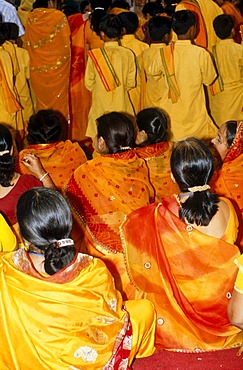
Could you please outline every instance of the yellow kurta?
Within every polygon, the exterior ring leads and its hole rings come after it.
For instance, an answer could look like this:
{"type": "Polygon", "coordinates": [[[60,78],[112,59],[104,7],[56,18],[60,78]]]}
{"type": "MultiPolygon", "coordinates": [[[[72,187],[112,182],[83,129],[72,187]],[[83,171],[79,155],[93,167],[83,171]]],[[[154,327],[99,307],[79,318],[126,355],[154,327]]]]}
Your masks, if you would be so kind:
{"type": "Polygon", "coordinates": [[[126,48],[119,46],[117,41],[105,43],[104,48],[119,79],[121,85],[110,91],[106,91],[106,90],[91,58],[88,58],[85,75],[85,87],[92,92],[92,103],[88,119],[88,127],[85,135],[94,138],[96,134],[96,119],[105,113],[113,111],[116,111],[133,115],[133,108],[129,98],[128,91],[135,86],[136,67],[134,54],[126,48]]]}
{"type": "MultiPolygon", "coordinates": [[[[171,123],[171,141],[177,141],[190,136],[194,136],[200,139],[206,139],[214,137],[217,132],[217,128],[209,116],[207,111],[203,84],[208,85],[212,83],[216,77],[216,74],[210,54],[204,49],[193,44],[188,40],[179,40],[175,42],[174,53],[174,59],[175,77],[180,91],[180,95],[177,102],[174,104],[169,96],[169,86],[165,78],[165,84],[162,90],[161,108],[165,110],[170,117],[171,123]]],[[[157,54],[154,58],[154,61],[149,68],[149,72],[155,79],[160,80],[164,77],[165,73],[159,49],[157,54]]]]}
{"type": "MultiPolygon", "coordinates": [[[[205,24],[207,32],[207,40],[208,45],[207,49],[210,51],[212,50],[212,46],[216,44],[219,40],[219,39],[216,35],[213,26],[213,21],[218,15],[223,14],[223,10],[212,0],[196,0],[200,8],[205,24]]],[[[176,11],[182,10],[186,10],[186,8],[182,0],[176,7],[176,11]]]]}
{"type": "Polygon", "coordinates": [[[150,66],[158,52],[158,49],[162,48],[167,45],[164,43],[152,43],[149,49],[144,50],[142,55],[143,63],[143,67],[145,72],[146,80],[146,85],[144,88],[145,92],[144,93],[144,108],[157,107],[161,106],[161,101],[163,92],[162,91],[164,87],[165,83],[164,76],[161,76],[161,79],[154,79],[150,72],[150,66]]]}
{"type": "Polygon", "coordinates": [[[1,300],[0,315],[1,347],[0,357],[1,369],[46,369],[50,370],[85,369],[95,370],[116,368],[112,360],[116,361],[117,366],[124,357],[124,365],[136,355],[140,357],[152,355],[154,348],[154,335],[155,319],[152,305],[149,301],[128,302],[127,308],[131,316],[132,328],[132,337],[129,333],[129,314],[122,309],[123,302],[120,293],[114,289],[114,281],[102,261],[87,255],[78,254],[74,261],[67,267],[53,275],[44,277],[34,269],[26,252],[21,249],[14,254],[9,253],[0,259],[0,286],[5,298],[1,300]],[[143,323],[139,317],[139,312],[143,311],[143,323]]]}
{"type": "Polygon", "coordinates": [[[133,106],[135,113],[137,113],[141,110],[143,109],[143,92],[141,89],[142,82],[145,78],[144,73],[142,66],[142,54],[144,50],[149,49],[149,45],[139,40],[132,34],[127,34],[129,35],[124,35],[121,40],[121,45],[127,48],[128,48],[133,51],[136,57],[136,64],[137,68],[136,79],[136,87],[135,87],[129,91],[129,93],[133,106]]]}
{"type": "Polygon", "coordinates": [[[210,102],[211,113],[217,125],[220,126],[225,122],[229,120],[243,120],[243,46],[236,43],[231,39],[225,39],[227,40],[222,40],[216,45],[217,67],[220,76],[223,82],[223,91],[211,97],[210,102]]]}
{"type": "Polygon", "coordinates": [[[12,251],[16,246],[16,238],[14,234],[2,215],[0,213],[0,252],[5,252],[12,251]]]}

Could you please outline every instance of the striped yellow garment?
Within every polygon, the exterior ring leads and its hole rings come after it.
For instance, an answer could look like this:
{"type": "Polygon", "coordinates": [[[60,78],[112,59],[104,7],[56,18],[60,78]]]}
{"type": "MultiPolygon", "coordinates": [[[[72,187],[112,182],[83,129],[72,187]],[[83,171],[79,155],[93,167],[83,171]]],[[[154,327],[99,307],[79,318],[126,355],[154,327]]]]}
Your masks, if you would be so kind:
{"type": "Polygon", "coordinates": [[[171,43],[171,44],[165,47],[160,49],[161,57],[162,62],[168,85],[169,91],[169,97],[172,101],[172,103],[176,103],[177,102],[180,95],[180,91],[175,77],[174,60],[174,43],[171,43]]]}
{"type": "Polygon", "coordinates": [[[214,81],[212,85],[209,86],[210,91],[212,95],[216,95],[216,94],[221,92],[224,91],[224,83],[222,77],[220,73],[218,61],[217,54],[216,45],[213,45],[212,48],[212,53],[216,69],[218,76],[215,81],[214,81]]]}
{"type": "Polygon", "coordinates": [[[104,48],[100,48],[98,49],[94,49],[89,51],[89,55],[91,58],[99,75],[104,86],[107,92],[113,90],[121,84],[118,77],[104,48]]]}

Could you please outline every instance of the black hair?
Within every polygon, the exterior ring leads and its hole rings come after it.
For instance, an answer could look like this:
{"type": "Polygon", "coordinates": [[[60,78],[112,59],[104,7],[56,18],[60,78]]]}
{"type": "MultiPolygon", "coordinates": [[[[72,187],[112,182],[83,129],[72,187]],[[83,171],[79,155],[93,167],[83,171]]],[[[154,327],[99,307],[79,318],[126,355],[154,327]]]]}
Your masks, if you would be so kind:
{"type": "Polygon", "coordinates": [[[116,7],[119,8],[123,9],[130,10],[130,6],[128,2],[124,0],[117,0],[113,1],[110,7],[110,9],[112,9],[116,7]]]}
{"type": "Polygon", "coordinates": [[[180,11],[176,11],[172,17],[172,28],[177,35],[183,35],[187,33],[191,26],[196,25],[196,17],[194,13],[188,10],[182,10],[180,11]]]}
{"type": "Polygon", "coordinates": [[[47,0],[36,0],[33,4],[33,6],[32,4],[33,9],[40,8],[48,8],[49,4],[48,5],[49,1],[47,0]]]}
{"type": "Polygon", "coordinates": [[[54,110],[49,109],[47,110],[40,110],[35,114],[30,117],[28,125],[28,136],[27,136],[29,144],[41,144],[52,143],[60,140],[62,130],[59,118],[54,110]]]}
{"type": "Polygon", "coordinates": [[[99,36],[100,34],[100,23],[103,18],[107,15],[107,13],[106,11],[101,9],[96,9],[98,10],[94,10],[90,15],[90,26],[93,31],[99,36]]]}
{"type": "Polygon", "coordinates": [[[15,23],[9,22],[5,22],[7,23],[3,23],[6,25],[7,29],[8,36],[7,34],[7,40],[15,40],[15,42],[18,38],[19,32],[19,26],[15,23]]]}
{"type": "Polygon", "coordinates": [[[118,16],[112,14],[108,14],[101,20],[99,26],[100,32],[102,31],[109,39],[120,38],[122,31],[122,24],[118,16]]]}
{"type": "Polygon", "coordinates": [[[171,21],[168,17],[156,16],[154,17],[153,17],[149,20],[148,25],[149,34],[153,42],[161,42],[166,34],[170,34],[171,30],[171,21]]]}
{"type": "Polygon", "coordinates": [[[108,10],[111,4],[112,0],[90,0],[90,4],[92,9],[95,10],[97,8],[102,8],[106,11],[108,10]]]}
{"type": "Polygon", "coordinates": [[[80,3],[80,11],[83,15],[84,13],[84,11],[86,7],[87,6],[91,3],[90,2],[89,0],[82,0],[80,3]]]}
{"type": "Polygon", "coordinates": [[[161,142],[168,142],[168,131],[167,118],[163,111],[157,108],[148,108],[139,112],[136,117],[137,124],[140,131],[144,130],[147,135],[147,140],[140,144],[139,146],[142,147],[153,144],[161,142]]]}
{"type": "Polygon", "coordinates": [[[225,14],[220,14],[222,15],[218,15],[213,21],[213,24],[214,30],[217,36],[222,40],[227,38],[230,36],[232,29],[234,26],[233,18],[229,15],[225,14]]]}
{"type": "Polygon", "coordinates": [[[117,112],[112,112],[103,115],[97,119],[97,134],[98,138],[102,136],[107,146],[109,154],[114,154],[128,149],[121,149],[122,147],[125,148],[127,147],[134,148],[135,144],[135,133],[134,126],[130,119],[124,114],[117,112]]]}
{"type": "MultiPolygon", "coordinates": [[[[183,192],[189,192],[188,188],[208,184],[212,177],[214,169],[214,162],[213,155],[205,144],[201,141],[195,138],[187,138],[187,139],[179,141],[175,143],[172,151],[170,163],[172,173],[182,193],[183,192]]],[[[217,195],[209,192],[210,190],[191,192],[187,200],[181,204],[181,208],[179,212],[179,217],[184,220],[192,224],[194,223],[199,226],[208,226],[211,220],[218,210],[218,205],[219,199],[217,195]]]]}
{"type": "Polygon", "coordinates": [[[11,186],[11,182],[13,178],[15,172],[14,163],[14,158],[10,153],[11,150],[13,145],[13,142],[11,133],[7,127],[6,127],[2,124],[0,124],[0,152],[8,151],[9,152],[1,155],[0,156],[0,185],[4,187],[8,187],[11,186]]]}
{"type": "Polygon", "coordinates": [[[227,146],[230,148],[235,138],[237,130],[237,121],[233,120],[229,121],[228,121],[224,124],[226,124],[226,134],[227,146]]]}
{"type": "Polygon", "coordinates": [[[128,12],[123,12],[119,14],[118,15],[119,18],[122,24],[122,26],[125,30],[125,34],[134,34],[136,31],[138,27],[139,23],[138,17],[136,13],[130,11],[128,12]]]}
{"type": "Polygon", "coordinates": [[[153,17],[164,12],[164,9],[162,5],[158,3],[154,2],[148,2],[144,6],[143,5],[142,12],[145,17],[148,13],[151,17],[153,17]]]}
{"type": "Polygon", "coordinates": [[[72,215],[68,203],[58,191],[42,187],[44,188],[34,188],[23,193],[18,200],[16,212],[20,232],[22,237],[34,246],[44,252],[45,258],[44,267],[46,272],[50,275],[52,275],[71,263],[75,256],[76,252],[74,245],[70,243],[70,245],[62,247],[57,247],[56,242],[61,239],[69,238],[72,228],[72,215]]]}
{"type": "Polygon", "coordinates": [[[9,33],[9,29],[6,23],[2,22],[4,23],[0,23],[0,45],[1,45],[7,40],[8,40],[9,33]]]}

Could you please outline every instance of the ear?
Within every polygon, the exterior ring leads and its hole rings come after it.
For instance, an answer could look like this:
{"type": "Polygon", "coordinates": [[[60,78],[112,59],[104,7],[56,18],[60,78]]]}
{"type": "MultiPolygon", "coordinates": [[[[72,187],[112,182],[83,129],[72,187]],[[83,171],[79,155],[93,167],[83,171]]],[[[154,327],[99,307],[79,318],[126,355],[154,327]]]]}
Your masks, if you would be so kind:
{"type": "Polygon", "coordinates": [[[108,153],[108,149],[105,141],[101,135],[97,140],[97,144],[99,153],[102,154],[106,154],[108,153]]]}
{"type": "Polygon", "coordinates": [[[138,146],[140,144],[147,140],[148,135],[147,134],[144,130],[140,131],[137,132],[136,141],[135,141],[138,146]]]}
{"type": "Polygon", "coordinates": [[[100,31],[100,38],[104,41],[105,41],[106,37],[104,32],[102,31],[100,31]]]}

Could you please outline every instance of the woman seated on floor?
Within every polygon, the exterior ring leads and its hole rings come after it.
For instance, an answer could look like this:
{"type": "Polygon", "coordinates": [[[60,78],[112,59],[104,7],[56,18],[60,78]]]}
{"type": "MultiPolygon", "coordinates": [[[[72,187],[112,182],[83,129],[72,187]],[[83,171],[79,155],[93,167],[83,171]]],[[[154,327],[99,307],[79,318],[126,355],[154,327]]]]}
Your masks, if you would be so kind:
{"type": "Polygon", "coordinates": [[[91,256],[77,253],[73,240],[69,238],[72,226],[72,216],[68,204],[58,191],[42,188],[35,188],[24,193],[20,198],[17,205],[17,217],[20,231],[27,249],[22,248],[15,252],[5,254],[0,260],[0,288],[2,293],[0,309],[0,324],[1,340],[0,363],[6,364],[9,369],[19,368],[23,369],[29,366],[34,369],[110,369],[128,369],[134,357],[145,357],[151,355],[154,351],[155,312],[152,303],[146,300],[124,302],[125,308],[120,294],[114,287],[113,279],[102,261],[91,256]]]}
{"type": "Polygon", "coordinates": [[[180,189],[180,193],[164,199],[160,203],[156,203],[132,212],[121,227],[121,231],[128,274],[139,291],[146,293],[143,295],[154,303],[157,315],[156,347],[164,349],[191,351],[213,350],[232,347],[243,342],[243,333],[231,325],[227,317],[227,306],[233,287],[237,271],[234,260],[240,256],[239,249],[233,244],[237,236],[238,219],[233,206],[227,198],[219,198],[217,194],[212,194],[208,184],[213,174],[214,164],[213,156],[209,150],[199,139],[189,138],[175,143],[171,156],[171,171],[180,189]]]}
{"type": "Polygon", "coordinates": [[[215,174],[210,184],[213,190],[219,194],[230,199],[234,205],[240,221],[239,234],[236,243],[240,248],[243,253],[243,121],[228,121],[219,128],[218,134],[212,141],[213,144],[220,156],[222,161],[222,166],[215,174]]]}
{"type": "Polygon", "coordinates": [[[60,141],[62,130],[58,115],[55,111],[49,109],[47,110],[41,110],[30,117],[28,128],[28,140],[29,146],[19,153],[18,168],[20,173],[25,174],[29,174],[30,172],[24,164],[23,159],[26,154],[34,154],[39,158],[45,171],[49,173],[58,190],[61,190],[64,184],[68,182],[75,169],[87,160],[86,156],[84,152],[77,142],[73,143],[69,140],[64,141],[60,141]]]}
{"type": "Polygon", "coordinates": [[[155,190],[155,197],[156,201],[160,201],[163,198],[178,192],[178,186],[171,180],[170,161],[170,157],[173,143],[168,141],[169,137],[168,122],[167,118],[164,112],[157,108],[148,108],[139,112],[136,117],[137,125],[139,130],[137,135],[136,142],[138,145],[136,152],[139,157],[145,159],[149,172],[150,181],[155,190]]]}
{"type": "Polygon", "coordinates": [[[126,287],[122,288],[123,282],[120,278],[121,272],[120,268],[125,271],[125,266],[123,256],[121,253],[122,249],[119,233],[119,226],[123,221],[125,215],[136,209],[149,204],[150,200],[153,195],[153,190],[149,182],[148,170],[144,160],[139,158],[133,149],[135,145],[135,132],[133,124],[123,113],[113,112],[104,115],[97,119],[97,135],[95,141],[95,150],[101,155],[81,165],[74,173],[69,183],[65,186],[64,191],[73,211],[73,215],[77,223],[76,227],[77,231],[73,234],[75,239],[82,229],[85,234],[85,239],[80,248],[95,256],[106,260],[110,270],[115,278],[117,287],[120,291],[124,291],[126,287]]]}
{"type": "Polygon", "coordinates": [[[7,127],[1,124],[0,125],[0,211],[10,226],[15,230],[16,236],[18,236],[18,232],[16,222],[16,217],[15,210],[18,199],[22,193],[31,188],[40,186],[51,187],[56,187],[47,173],[46,173],[37,157],[31,154],[28,154],[23,157],[23,164],[30,169],[30,173],[36,176],[28,175],[22,175],[15,171],[15,161],[13,155],[13,143],[11,134],[7,127]]]}

